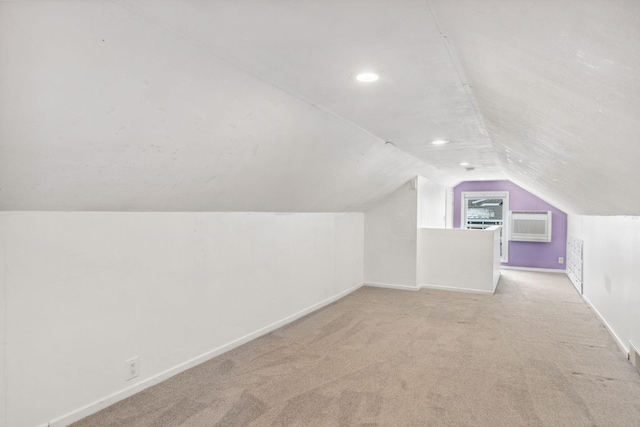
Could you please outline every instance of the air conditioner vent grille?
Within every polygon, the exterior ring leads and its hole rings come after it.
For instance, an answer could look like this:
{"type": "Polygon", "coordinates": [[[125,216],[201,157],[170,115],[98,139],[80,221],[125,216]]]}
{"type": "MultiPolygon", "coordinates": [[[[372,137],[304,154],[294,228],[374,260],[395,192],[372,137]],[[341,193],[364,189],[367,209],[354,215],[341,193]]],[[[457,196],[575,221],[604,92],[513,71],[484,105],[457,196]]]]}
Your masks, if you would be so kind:
{"type": "Polygon", "coordinates": [[[551,220],[552,216],[550,211],[511,211],[511,233],[510,240],[515,241],[544,242],[551,242],[551,220]]]}
{"type": "Polygon", "coordinates": [[[514,222],[513,232],[517,234],[531,234],[540,235],[546,233],[546,223],[542,221],[538,220],[533,220],[521,219],[514,222]]]}

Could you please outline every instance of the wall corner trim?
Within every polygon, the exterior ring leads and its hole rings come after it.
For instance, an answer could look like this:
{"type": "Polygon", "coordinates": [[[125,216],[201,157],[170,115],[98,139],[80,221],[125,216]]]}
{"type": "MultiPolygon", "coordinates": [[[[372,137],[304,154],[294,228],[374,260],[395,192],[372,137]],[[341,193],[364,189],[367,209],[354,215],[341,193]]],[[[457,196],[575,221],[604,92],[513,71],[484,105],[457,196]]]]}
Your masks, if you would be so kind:
{"type": "Polygon", "coordinates": [[[412,291],[416,291],[420,290],[420,286],[401,285],[391,284],[381,283],[369,282],[365,282],[364,285],[365,286],[383,288],[412,291]]]}
{"type": "Polygon", "coordinates": [[[507,266],[501,265],[500,269],[511,270],[527,271],[536,272],[553,273],[562,274],[566,274],[566,270],[564,269],[553,269],[541,268],[527,267],[507,266]]]}
{"type": "Polygon", "coordinates": [[[494,287],[494,291],[482,290],[476,289],[472,289],[460,287],[452,287],[436,285],[428,284],[423,284],[419,286],[422,289],[429,289],[446,291],[457,292],[469,293],[487,295],[493,295],[495,291],[495,285],[494,287]]]}
{"type": "Polygon", "coordinates": [[[216,357],[252,340],[258,338],[330,304],[361,288],[365,284],[361,283],[350,288],[309,307],[237,339],[155,375],[129,387],[123,389],[60,417],[51,420],[46,427],[63,427],[80,420],[111,405],[172,377],[180,373],[216,357]]]}

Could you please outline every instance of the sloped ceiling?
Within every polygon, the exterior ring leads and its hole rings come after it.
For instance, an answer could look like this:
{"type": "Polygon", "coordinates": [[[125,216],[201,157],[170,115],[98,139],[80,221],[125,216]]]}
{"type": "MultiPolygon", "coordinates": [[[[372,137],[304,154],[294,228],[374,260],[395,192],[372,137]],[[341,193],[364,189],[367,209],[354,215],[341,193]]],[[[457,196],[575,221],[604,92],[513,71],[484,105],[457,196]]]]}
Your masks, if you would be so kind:
{"type": "Polygon", "coordinates": [[[283,1],[52,1],[0,2],[0,210],[251,211],[359,211],[418,174],[447,186],[471,179],[510,179],[570,212],[590,214],[639,214],[640,102],[640,1],[499,1],[493,0],[283,1]],[[378,83],[355,82],[354,75],[367,69],[381,74],[378,83]],[[430,144],[434,138],[452,141],[443,147],[430,144]],[[468,173],[460,162],[469,162],[476,170],[468,173]]]}
{"type": "Polygon", "coordinates": [[[640,214],[640,208],[640,38],[640,2],[633,0],[612,1],[578,0],[548,1],[442,0],[431,3],[443,31],[456,52],[493,143],[497,156],[509,179],[558,204],[569,212],[589,214],[640,214]]]}

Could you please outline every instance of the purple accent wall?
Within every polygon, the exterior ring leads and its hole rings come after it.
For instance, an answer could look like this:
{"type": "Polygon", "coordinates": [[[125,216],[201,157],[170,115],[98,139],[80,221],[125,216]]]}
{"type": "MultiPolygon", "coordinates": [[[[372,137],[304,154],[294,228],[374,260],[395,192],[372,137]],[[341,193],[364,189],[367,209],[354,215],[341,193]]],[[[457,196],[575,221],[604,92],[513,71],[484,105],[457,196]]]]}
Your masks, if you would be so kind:
{"type": "Polygon", "coordinates": [[[565,264],[558,264],[558,257],[562,257],[566,260],[567,215],[553,206],[510,181],[505,180],[501,181],[465,181],[454,187],[454,228],[460,228],[461,200],[461,193],[469,191],[509,191],[509,210],[543,210],[552,212],[552,237],[551,242],[525,242],[509,241],[509,262],[501,265],[509,266],[565,270],[565,264]]]}

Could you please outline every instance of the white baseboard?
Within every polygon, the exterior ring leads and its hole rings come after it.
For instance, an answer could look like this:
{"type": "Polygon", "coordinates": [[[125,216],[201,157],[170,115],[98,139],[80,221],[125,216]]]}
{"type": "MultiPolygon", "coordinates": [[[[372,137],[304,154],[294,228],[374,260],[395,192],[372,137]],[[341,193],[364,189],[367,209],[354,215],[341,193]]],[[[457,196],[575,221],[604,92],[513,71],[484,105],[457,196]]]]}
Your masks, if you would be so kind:
{"type": "Polygon", "coordinates": [[[424,288],[428,289],[443,290],[448,291],[459,292],[479,294],[488,295],[493,295],[495,292],[488,290],[484,290],[472,289],[466,288],[452,287],[437,285],[423,284],[419,286],[422,290],[424,288]]]}
{"type": "Polygon", "coordinates": [[[63,427],[80,420],[126,398],[146,389],[182,372],[229,351],[241,345],[275,330],[338,300],[362,287],[363,282],[337,294],[316,304],[249,334],[187,361],[135,384],[55,419],[51,420],[47,426],[52,427],[63,427]]]}
{"type": "Polygon", "coordinates": [[[367,282],[363,284],[366,286],[384,288],[395,289],[400,290],[419,291],[419,286],[401,285],[389,284],[383,283],[367,282]]]}
{"type": "Polygon", "coordinates": [[[384,283],[367,282],[363,285],[366,286],[384,288],[399,290],[412,291],[418,291],[424,288],[441,290],[450,291],[471,293],[482,294],[492,294],[495,292],[474,289],[464,288],[451,287],[435,285],[427,284],[423,284],[415,286],[390,284],[384,283]]]}
{"type": "Polygon", "coordinates": [[[604,318],[595,307],[588,299],[585,295],[581,295],[583,299],[598,317],[599,319],[605,326],[616,342],[623,353],[628,357],[630,349],[626,346],[620,338],[614,331],[604,318]]]}
{"type": "Polygon", "coordinates": [[[583,294],[583,285],[582,283],[577,277],[574,273],[567,269],[566,274],[569,279],[578,293],[581,295],[583,294]]]}
{"type": "Polygon", "coordinates": [[[629,360],[636,369],[640,372],[640,347],[636,346],[633,342],[629,341],[630,348],[628,358],[629,360]]]}
{"type": "Polygon", "coordinates": [[[566,270],[564,269],[551,269],[541,268],[525,267],[507,266],[503,266],[501,265],[500,269],[511,270],[530,271],[535,272],[556,273],[562,274],[566,274],[566,270]]]}

